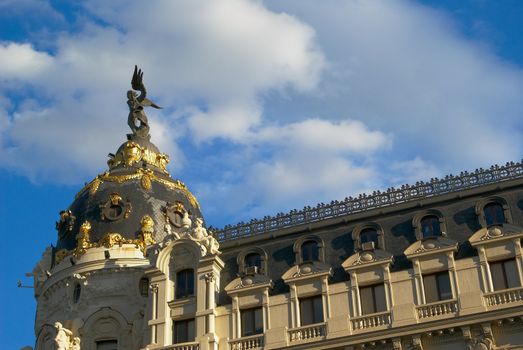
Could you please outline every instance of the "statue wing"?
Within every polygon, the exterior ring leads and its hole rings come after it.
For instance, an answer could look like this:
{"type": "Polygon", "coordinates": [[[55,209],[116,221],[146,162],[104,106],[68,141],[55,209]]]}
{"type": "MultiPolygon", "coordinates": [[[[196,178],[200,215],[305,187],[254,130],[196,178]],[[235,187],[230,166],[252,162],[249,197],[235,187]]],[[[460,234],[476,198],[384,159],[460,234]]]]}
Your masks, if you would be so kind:
{"type": "Polygon", "coordinates": [[[143,95],[145,92],[145,87],[143,83],[143,73],[135,64],[135,67],[133,75],[131,82],[132,87],[134,90],[141,91],[143,95]]]}
{"type": "Polygon", "coordinates": [[[141,103],[143,107],[144,106],[150,106],[157,109],[160,109],[163,108],[157,105],[153,102],[150,100],[146,98],[144,98],[141,103]]]}

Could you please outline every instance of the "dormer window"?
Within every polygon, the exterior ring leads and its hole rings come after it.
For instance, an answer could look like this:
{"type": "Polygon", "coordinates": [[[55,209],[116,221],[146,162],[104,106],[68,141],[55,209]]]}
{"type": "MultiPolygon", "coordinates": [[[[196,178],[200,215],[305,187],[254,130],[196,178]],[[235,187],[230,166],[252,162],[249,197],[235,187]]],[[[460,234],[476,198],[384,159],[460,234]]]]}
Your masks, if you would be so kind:
{"type": "Polygon", "coordinates": [[[368,223],[359,224],[353,229],[352,233],[352,237],[354,244],[354,251],[378,249],[384,250],[384,239],[383,230],[380,225],[372,222],[366,222],[368,223]]]}
{"type": "Polygon", "coordinates": [[[491,202],[484,206],[483,211],[487,227],[494,225],[501,225],[505,223],[505,218],[503,206],[499,203],[495,202],[491,202]]]}
{"type": "Polygon", "coordinates": [[[476,215],[478,216],[478,220],[481,226],[487,228],[491,226],[500,226],[506,223],[512,224],[512,219],[509,206],[508,205],[504,198],[495,196],[496,197],[490,197],[483,199],[476,204],[475,209],[476,215]]]}
{"type": "Polygon", "coordinates": [[[423,240],[428,238],[441,236],[446,237],[446,225],[443,216],[439,211],[435,210],[427,210],[416,214],[413,219],[412,223],[415,233],[417,240],[423,240]]]}
{"type": "Polygon", "coordinates": [[[325,262],[324,243],[318,236],[312,235],[308,236],[298,238],[295,242],[293,246],[293,250],[295,254],[295,263],[298,265],[305,263],[320,262],[325,262]]]}
{"type": "Polygon", "coordinates": [[[267,254],[263,249],[256,247],[240,253],[237,258],[238,268],[240,275],[255,275],[257,274],[266,275],[267,271],[267,254]]]}
{"type": "Polygon", "coordinates": [[[440,224],[439,219],[436,215],[431,215],[423,217],[420,223],[421,227],[422,238],[425,238],[437,236],[441,235],[441,228],[440,224]]]}

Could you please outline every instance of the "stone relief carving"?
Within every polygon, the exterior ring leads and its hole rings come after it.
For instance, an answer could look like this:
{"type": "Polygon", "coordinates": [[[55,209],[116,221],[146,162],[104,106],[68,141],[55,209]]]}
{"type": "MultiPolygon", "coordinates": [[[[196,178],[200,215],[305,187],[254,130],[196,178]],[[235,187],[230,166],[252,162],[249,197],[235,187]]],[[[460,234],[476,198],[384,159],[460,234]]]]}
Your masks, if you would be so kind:
{"type": "Polygon", "coordinates": [[[78,348],[72,348],[74,340],[73,334],[70,330],[66,328],[59,322],[54,322],[54,326],[56,330],[56,334],[54,338],[55,346],[56,350],[73,350],[79,349],[79,339],[77,336],[78,342],[78,348]]]}
{"type": "Polygon", "coordinates": [[[219,243],[212,233],[203,226],[203,219],[198,217],[193,221],[181,203],[177,202],[176,204],[168,204],[164,209],[166,221],[165,230],[168,235],[175,239],[189,239],[195,242],[200,246],[201,252],[201,256],[221,254],[219,250],[219,243]],[[182,218],[175,216],[173,215],[178,215],[182,218]]]}

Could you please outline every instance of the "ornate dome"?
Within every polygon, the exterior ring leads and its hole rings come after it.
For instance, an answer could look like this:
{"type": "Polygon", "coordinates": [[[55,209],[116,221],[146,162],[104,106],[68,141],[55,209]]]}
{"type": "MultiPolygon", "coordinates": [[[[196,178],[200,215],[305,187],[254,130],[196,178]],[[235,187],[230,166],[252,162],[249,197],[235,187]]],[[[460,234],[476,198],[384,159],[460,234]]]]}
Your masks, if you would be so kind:
{"type": "Polygon", "coordinates": [[[197,218],[202,217],[197,200],[182,182],[171,178],[166,169],[169,158],[150,142],[148,121],[143,110],[144,106],[158,107],[145,97],[145,89],[142,83],[135,85],[133,76],[133,88],[143,92],[138,98],[133,90],[127,93],[130,110],[128,123],[133,133],[126,136],[128,140],[121,145],[115,154],[109,154],[109,171],[99,175],[79,191],[70,207],[60,213],[60,220],[56,224],[58,239],[56,250],[57,260],[68,254],[74,249],[78,250],[94,246],[110,246],[123,243],[135,243],[143,248],[150,243],[162,241],[172,228],[181,228],[190,217],[197,218]]]}

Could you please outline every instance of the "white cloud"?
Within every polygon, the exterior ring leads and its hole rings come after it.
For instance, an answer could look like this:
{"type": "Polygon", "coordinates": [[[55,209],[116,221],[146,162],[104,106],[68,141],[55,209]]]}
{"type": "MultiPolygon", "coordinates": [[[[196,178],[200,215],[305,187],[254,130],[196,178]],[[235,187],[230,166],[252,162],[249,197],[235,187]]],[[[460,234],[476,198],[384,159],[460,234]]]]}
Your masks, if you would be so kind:
{"type": "Polygon", "coordinates": [[[20,44],[10,42],[12,43],[0,43],[0,75],[2,80],[9,79],[24,79],[31,78],[35,75],[47,69],[52,65],[53,61],[52,57],[48,53],[36,51],[30,44],[20,44]]]}
{"type": "Polygon", "coordinates": [[[105,155],[116,150],[127,134],[125,96],[132,66],[137,63],[144,71],[150,98],[166,109],[148,112],[152,125],[152,139],[165,152],[170,153],[175,174],[192,177],[183,180],[199,184],[203,205],[249,215],[340,198],[359,191],[401,183],[450,171],[518,158],[523,144],[519,120],[523,110],[523,76],[521,68],[507,64],[479,45],[461,36],[444,15],[409,1],[286,1],[222,0],[210,1],[159,1],[146,5],[124,1],[95,1],[87,3],[84,24],[74,33],[56,33],[52,54],[36,50],[37,44],[2,43],[0,57],[14,65],[1,64],[3,83],[0,94],[13,97],[0,120],[1,164],[36,179],[77,182],[105,168],[105,155]]]}

